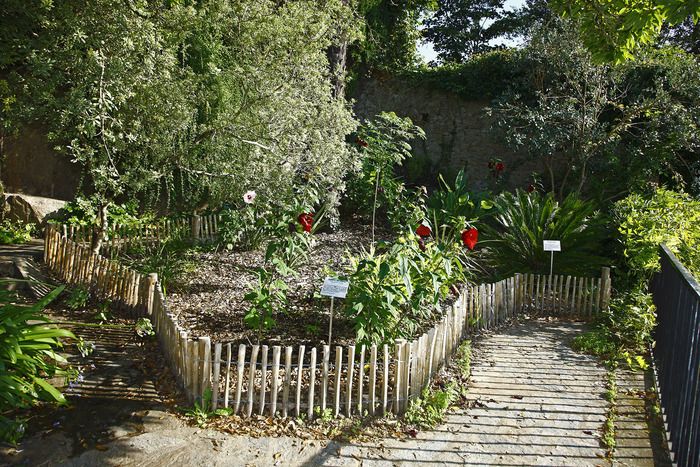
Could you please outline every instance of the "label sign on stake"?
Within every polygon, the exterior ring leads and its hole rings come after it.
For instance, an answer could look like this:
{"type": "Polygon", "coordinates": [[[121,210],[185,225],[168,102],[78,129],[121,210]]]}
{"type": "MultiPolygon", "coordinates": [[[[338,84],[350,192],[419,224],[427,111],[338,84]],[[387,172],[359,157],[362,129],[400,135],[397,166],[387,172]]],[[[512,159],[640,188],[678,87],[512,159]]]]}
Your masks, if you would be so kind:
{"type": "Polygon", "coordinates": [[[335,298],[345,298],[349,287],[349,281],[326,277],[322,286],[320,294],[324,296],[335,298]]]}
{"type": "Polygon", "coordinates": [[[544,251],[560,252],[561,250],[561,245],[559,240],[544,240],[543,243],[543,247],[544,251]]]}
{"type": "Polygon", "coordinates": [[[551,251],[550,270],[550,278],[553,274],[553,266],[554,252],[561,252],[561,245],[559,240],[543,240],[543,248],[545,252],[547,251],[551,251]]]}
{"type": "Polygon", "coordinates": [[[323,284],[320,292],[322,296],[331,297],[330,310],[329,332],[328,339],[328,345],[331,346],[334,300],[336,298],[345,298],[349,287],[349,281],[337,279],[337,278],[326,277],[323,284]]]}

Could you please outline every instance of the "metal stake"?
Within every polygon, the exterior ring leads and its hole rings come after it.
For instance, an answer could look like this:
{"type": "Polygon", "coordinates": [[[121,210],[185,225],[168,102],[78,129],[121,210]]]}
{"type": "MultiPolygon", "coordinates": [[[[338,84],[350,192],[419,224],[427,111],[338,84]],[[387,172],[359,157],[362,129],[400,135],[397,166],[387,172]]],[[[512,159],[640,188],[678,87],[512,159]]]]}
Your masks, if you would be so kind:
{"type": "Polygon", "coordinates": [[[331,343],[332,332],[333,320],[334,298],[335,297],[331,297],[330,312],[329,333],[328,340],[328,344],[330,347],[331,343]]]}

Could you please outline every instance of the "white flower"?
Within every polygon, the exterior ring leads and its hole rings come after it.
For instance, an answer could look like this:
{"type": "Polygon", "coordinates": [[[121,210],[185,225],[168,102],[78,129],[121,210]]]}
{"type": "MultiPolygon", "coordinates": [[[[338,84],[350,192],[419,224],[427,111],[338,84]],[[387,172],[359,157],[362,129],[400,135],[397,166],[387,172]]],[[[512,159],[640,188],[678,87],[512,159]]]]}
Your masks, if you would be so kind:
{"type": "Polygon", "coordinates": [[[249,191],[248,191],[243,195],[243,199],[246,204],[251,204],[253,203],[256,196],[256,192],[252,190],[249,191]]]}

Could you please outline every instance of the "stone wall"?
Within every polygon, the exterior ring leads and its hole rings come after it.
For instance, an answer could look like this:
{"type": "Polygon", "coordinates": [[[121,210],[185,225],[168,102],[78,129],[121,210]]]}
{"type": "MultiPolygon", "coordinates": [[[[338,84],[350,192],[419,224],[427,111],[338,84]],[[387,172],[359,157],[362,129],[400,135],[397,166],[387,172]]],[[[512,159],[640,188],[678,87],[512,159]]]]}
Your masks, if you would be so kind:
{"type": "Polygon", "coordinates": [[[404,83],[392,78],[382,79],[363,80],[358,83],[353,93],[356,115],[361,118],[369,118],[382,111],[394,111],[398,116],[410,117],[413,122],[425,130],[426,141],[414,141],[414,159],[406,164],[404,174],[409,181],[429,185],[435,185],[436,175],[440,172],[449,178],[460,169],[464,168],[469,177],[470,183],[475,189],[486,188],[489,184],[488,161],[493,158],[501,158],[506,166],[504,181],[506,188],[527,187],[532,171],[542,172],[542,167],[507,149],[501,142],[494,140],[489,129],[490,123],[484,112],[489,101],[468,101],[452,93],[404,83]]]}
{"type": "Polygon", "coordinates": [[[47,139],[45,131],[38,128],[25,128],[16,138],[7,138],[4,143],[0,174],[6,192],[11,192],[67,200],[71,200],[75,195],[80,179],[80,168],[66,157],[53,151],[47,139]]]}

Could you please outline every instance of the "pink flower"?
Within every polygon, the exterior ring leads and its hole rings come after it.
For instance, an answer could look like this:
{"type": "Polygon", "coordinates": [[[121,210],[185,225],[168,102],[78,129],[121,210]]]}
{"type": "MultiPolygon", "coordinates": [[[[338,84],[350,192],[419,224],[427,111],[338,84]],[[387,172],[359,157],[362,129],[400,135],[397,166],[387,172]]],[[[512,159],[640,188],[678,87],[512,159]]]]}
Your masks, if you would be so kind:
{"type": "Polygon", "coordinates": [[[252,190],[248,190],[243,196],[243,201],[247,204],[251,204],[253,203],[255,198],[256,198],[256,192],[252,190]]]}

